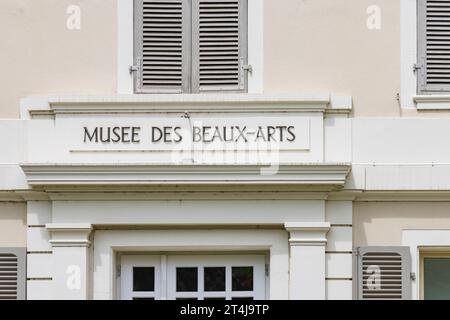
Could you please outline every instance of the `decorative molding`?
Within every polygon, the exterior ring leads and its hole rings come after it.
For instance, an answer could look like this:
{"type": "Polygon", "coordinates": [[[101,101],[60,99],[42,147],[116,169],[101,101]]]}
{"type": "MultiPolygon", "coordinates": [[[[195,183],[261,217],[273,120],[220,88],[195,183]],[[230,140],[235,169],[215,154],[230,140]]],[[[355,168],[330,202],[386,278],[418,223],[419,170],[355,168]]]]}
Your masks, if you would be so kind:
{"type": "Polygon", "coordinates": [[[53,247],[89,247],[91,243],[89,239],[90,234],[93,229],[91,224],[80,223],[74,224],[53,223],[45,225],[51,236],[51,240],[49,241],[53,247]]]}
{"type": "Polygon", "coordinates": [[[450,190],[393,190],[381,191],[349,190],[344,189],[336,192],[330,192],[328,195],[327,200],[338,201],[370,202],[378,202],[382,201],[387,202],[406,202],[410,201],[417,202],[449,202],[450,196],[450,190]]]}
{"type": "Polygon", "coordinates": [[[12,191],[0,191],[0,201],[3,202],[25,202],[25,200],[19,195],[16,192],[12,191]]]}
{"type": "Polygon", "coordinates": [[[220,190],[213,190],[210,192],[192,190],[188,192],[184,192],[174,188],[170,191],[164,191],[160,192],[156,191],[142,192],[126,190],[126,186],[122,191],[118,186],[118,190],[107,192],[96,190],[94,188],[89,191],[78,191],[74,190],[70,191],[52,190],[47,190],[50,200],[55,201],[160,201],[183,200],[208,201],[215,200],[312,200],[327,200],[327,191],[323,192],[319,191],[315,192],[303,191],[282,191],[276,190],[280,186],[272,187],[273,191],[259,191],[247,190],[243,188],[234,191],[220,190]]]}
{"type": "Polygon", "coordinates": [[[21,103],[22,107],[27,110],[32,117],[46,117],[58,114],[84,114],[88,113],[101,114],[106,114],[110,113],[119,114],[173,113],[250,113],[305,112],[334,113],[352,113],[352,96],[342,96],[326,94],[306,95],[296,95],[236,94],[182,94],[172,95],[166,94],[144,95],[134,94],[132,95],[118,95],[96,96],[83,95],[77,96],[42,96],[23,99],[21,103]]]}
{"type": "Polygon", "coordinates": [[[284,164],[272,167],[262,164],[210,165],[205,164],[191,165],[157,164],[153,165],[121,164],[24,164],[20,165],[26,174],[28,183],[32,186],[97,185],[204,185],[290,185],[319,186],[330,190],[342,187],[351,168],[350,164],[321,164],[317,163],[309,164],[284,164]]]}
{"type": "Polygon", "coordinates": [[[28,190],[19,190],[14,192],[25,201],[46,201],[50,200],[50,199],[47,193],[42,191],[28,190]]]}
{"type": "Polygon", "coordinates": [[[16,190],[14,191],[0,191],[0,201],[3,202],[16,202],[37,201],[48,201],[49,199],[48,194],[44,192],[31,190],[16,190]]]}
{"type": "Polygon", "coordinates": [[[289,244],[292,246],[325,246],[327,242],[326,234],[327,234],[331,227],[330,223],[326,222],[303,222],[301,223],[289,222],[285,224],[285,229],[290,233],[289,244]]]}
{"type": "Polygon", "coordinates": [[[416,104],[417,111],[418,110],[428,111],[437,110],[450,110],[450,95],[417,95],[419,96],[414,96],[413,99],[416,104]]]}

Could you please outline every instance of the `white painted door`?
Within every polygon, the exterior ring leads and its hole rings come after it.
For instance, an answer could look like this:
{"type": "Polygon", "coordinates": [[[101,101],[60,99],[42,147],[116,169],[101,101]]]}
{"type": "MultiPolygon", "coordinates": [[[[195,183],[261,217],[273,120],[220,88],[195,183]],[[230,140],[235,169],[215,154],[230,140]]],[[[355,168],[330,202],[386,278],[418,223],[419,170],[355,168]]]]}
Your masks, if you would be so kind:
{"type": "Polygon", "coordinates": [[[122,256],[121,289],[121,299],[128,299],[210,300],[230,300],[237,299],[260,300],[266,299],[266,290],[265,255],[163,255],[159,256],[149,255],[139,256],[122,256]]]}

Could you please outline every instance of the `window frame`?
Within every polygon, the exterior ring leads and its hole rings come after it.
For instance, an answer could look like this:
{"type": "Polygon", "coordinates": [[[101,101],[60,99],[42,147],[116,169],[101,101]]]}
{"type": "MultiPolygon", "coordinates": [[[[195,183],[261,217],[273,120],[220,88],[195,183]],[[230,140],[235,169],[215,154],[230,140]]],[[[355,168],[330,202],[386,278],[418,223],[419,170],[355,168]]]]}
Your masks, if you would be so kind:
{"type": "Polygon", "coordinates": [[[414,69],[417,70],[417,94],[424,95],[431,95],[446,94],[450,93],[450,84],[444,85],[437,85],[427,84],[428,73],[427,68],[427,22],[427,0],[417,1],[417,68],[414,69]]]}

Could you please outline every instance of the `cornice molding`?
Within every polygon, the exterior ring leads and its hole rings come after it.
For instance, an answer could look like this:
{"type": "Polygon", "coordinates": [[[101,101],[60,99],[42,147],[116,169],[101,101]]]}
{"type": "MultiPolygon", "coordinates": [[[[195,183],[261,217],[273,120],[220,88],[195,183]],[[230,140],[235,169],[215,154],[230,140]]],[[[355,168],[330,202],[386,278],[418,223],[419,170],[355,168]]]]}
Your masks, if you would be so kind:
{"type": "Polygon", "coordinates": [[[154,94],[150,95],[140,94],[132,95],[117,95],[95,96],[88,95],[66,96],[41,96],[25,98],[21,102],[22,108],[26,109],[32,117],[53,116],[59,114],[78,114],[83,113],[106,114],[110,113],[119,114],[162,113],[182,113],[186,112],[195,113],[256,113],[297,112],[346,113],[352,113],[352,100],[350,96],[340,96],[329,94],[292,95],[282,94],[187,94],[154,94]]]}
{"type": "Polygon", "coordinates": [[[282,164],[273,172],[270,165],[258,164],[212,165],[205,164],[191,165],[157,164],[151,165],[139,164],[22,164],[21,166],[26,175],[27,180],[30,186],[105,185],[218,185],[307,185],[320,186],[330,190],[342,187],[351,168],[350,164],[314,164],[282,164]]]}

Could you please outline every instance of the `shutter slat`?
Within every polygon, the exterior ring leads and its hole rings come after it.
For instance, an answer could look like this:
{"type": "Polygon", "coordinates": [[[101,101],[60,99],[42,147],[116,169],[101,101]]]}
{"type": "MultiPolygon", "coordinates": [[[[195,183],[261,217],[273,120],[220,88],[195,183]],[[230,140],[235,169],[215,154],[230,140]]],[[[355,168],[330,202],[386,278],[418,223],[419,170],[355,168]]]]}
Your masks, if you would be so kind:
{"type": "Polygon", "coordinates": [[[137,9],[140,19],[139,30],[136,31],[140,34],[139,52],[137,60],[139,71],[139,77],[137,80],[137,90],[140,92],[182,92],[183,88],[183,60],[185,55],[184,40],[184,12],[185,0],[139,0],[137,9]]]}

